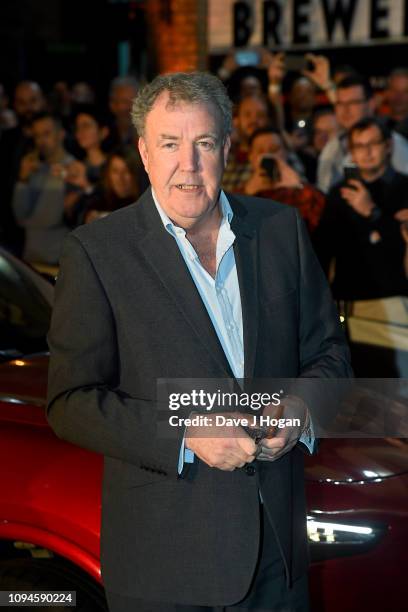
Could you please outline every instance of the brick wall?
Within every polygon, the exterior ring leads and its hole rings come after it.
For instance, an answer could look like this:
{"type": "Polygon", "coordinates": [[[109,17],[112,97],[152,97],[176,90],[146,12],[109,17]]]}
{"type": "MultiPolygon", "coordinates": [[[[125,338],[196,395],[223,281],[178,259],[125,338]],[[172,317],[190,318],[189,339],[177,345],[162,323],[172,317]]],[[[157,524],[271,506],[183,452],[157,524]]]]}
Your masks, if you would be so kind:
{"type": "Polygon", "coordinates": [[[154,49],[157,71],[161,73],[168,72],[198,70],[205,70],[207,66],[207,0],[148,0],[146,6],[150,32],[154,41],[152,47],[154,49]]]}

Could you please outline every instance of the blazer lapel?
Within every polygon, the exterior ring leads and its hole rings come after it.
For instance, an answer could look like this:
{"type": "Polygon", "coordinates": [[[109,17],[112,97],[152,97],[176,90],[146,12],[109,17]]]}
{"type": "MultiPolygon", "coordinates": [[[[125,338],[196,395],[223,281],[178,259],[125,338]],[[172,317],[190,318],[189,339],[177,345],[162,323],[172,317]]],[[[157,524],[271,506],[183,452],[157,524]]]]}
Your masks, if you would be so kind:
{"type": "MultiPolygon", "coordinates": [[[[225,378],[232,378],[233,374],[207,311],[175,240],[165,229],[155,206],[149,190],[140,201],[139,218],[143,217],[145,228],[139,242],[148,263],[153,269],[185,318],[187,322],[191,327],[196,340],[203,344],[224,373],[225,378]]],[[[138,225],[139,232],[142,226],[138,225]]]]}
{"type": "Polygon", "coordinates": [[[234,213],[231,227],[236,236],[234,244],[234,251],[237,269],[241,300],[243,323],[244,357],[244,368],[245,378],[251,379],[254,373],[258,328],[258,238],[256,228],[246,219],[247,211],[237,199],[227,195],[234,213]]]}

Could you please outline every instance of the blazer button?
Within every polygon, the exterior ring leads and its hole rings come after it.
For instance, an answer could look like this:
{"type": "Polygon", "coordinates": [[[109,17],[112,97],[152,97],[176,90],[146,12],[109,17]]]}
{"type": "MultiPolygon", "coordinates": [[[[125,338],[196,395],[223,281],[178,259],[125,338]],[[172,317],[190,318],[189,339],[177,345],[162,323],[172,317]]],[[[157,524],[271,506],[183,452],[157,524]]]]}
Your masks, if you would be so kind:
{"type": "Polygon", "coordinates": [[[253,476],[256,472],[256,467],[250,464],[245,467],[245,470],[248,476],[253,476]]]}

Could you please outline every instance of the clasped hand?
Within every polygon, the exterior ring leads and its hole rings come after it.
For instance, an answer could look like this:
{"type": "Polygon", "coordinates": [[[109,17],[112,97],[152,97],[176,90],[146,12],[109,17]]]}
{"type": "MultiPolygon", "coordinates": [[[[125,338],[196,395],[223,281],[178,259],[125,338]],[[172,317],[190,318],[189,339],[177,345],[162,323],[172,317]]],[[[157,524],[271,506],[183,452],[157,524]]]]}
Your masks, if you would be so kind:
{"type": "MultiPolygon", "coordinates": [[[[243,429],[240,425],[226,426],[216,426],[216,414],[211,414],[213,418],[210,425],[202,426],[189,426],[186,431],[185,440],[185,446],[208,465],[226,471],[231,471],[257,459],[264,461],[275,461],[293,448],[309,423],[309,414],[306,406],[300,399],[289,397],[285,399],[285,405],[280,407],[278,412],[276,406],[266,406],[262,415],[270,418],[299,419],[301,426],[279,427],[268,428],[267,436],[257,446],[254,441],[243,429]]],[[[228,416],[252,422],[252,417],[241,413],[228,413],[228,416]]]]}

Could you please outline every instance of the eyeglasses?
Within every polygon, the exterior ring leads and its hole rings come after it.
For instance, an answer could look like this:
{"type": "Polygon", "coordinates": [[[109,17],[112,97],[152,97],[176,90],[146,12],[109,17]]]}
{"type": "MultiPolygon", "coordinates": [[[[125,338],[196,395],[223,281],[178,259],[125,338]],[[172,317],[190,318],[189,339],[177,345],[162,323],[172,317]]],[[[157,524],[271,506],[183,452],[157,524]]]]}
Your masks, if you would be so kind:
{"type": "Polygon", "coordinates": [[[368,101],[365,99],[356,99],[347,101],[340,102],[342,101],[338,101],[334,104],[339,108],[341,107],[348,108],[354,106],[360,105],[365,103],[368,101]]]}
{"type": "Polygon", "coordinates": [[[380,139],[382,140],[378,140],[365,143],[359,143],[351,144],[350,147],[353,151],[358,153],[367,150],[374,148],[383,144],[384,143],[384,139],[380,139]]]}

